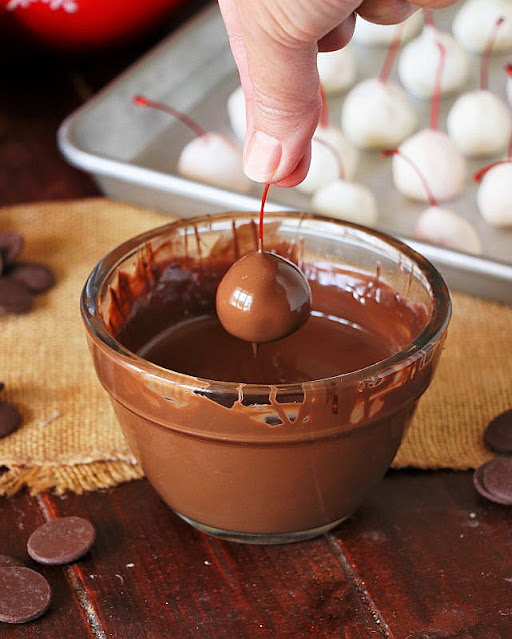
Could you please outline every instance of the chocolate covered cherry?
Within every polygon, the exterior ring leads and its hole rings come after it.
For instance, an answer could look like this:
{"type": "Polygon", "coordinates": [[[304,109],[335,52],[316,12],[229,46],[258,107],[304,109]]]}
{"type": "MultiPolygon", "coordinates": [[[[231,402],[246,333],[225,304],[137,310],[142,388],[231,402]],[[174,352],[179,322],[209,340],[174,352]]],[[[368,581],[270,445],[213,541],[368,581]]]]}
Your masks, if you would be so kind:
{"type": "Polygon", "coordinates": [[[234,336],[252,343],[261,343],[274,341],[290,335],[307,321],[311,308],[311,290],[305,277],[297,266],[283,257],[262,250],[247,254],[232,265],[218,286],[216,297],[216,305],[218,317],[225,330],[234,336]]]}

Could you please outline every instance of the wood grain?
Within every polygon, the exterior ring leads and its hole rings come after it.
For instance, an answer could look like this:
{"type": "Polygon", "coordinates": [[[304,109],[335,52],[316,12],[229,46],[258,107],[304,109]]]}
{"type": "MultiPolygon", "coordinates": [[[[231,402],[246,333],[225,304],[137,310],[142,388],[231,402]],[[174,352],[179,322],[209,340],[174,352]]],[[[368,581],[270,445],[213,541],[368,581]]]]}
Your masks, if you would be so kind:
{"type": "Polygon", "coordinates": [[[378,638],[382,635],[370,612],[359,599],[356,590],[346,577],[326,538],[304,543],[279,546],[251,546],[219,541],[196,531],[173,514],[143,479],[109,491],[93,493],[79,497],[70,495],[66,500],[45,496],[44,500],[52,517],[73,514],[87,517],[97,525],[98,537],[90,556],[73,566],[108,636],[159,639],[170,631],[173,637],[209,637],[223,639],[251,637],[278,637],[299,639],[313,637],[378,638]]]}
{"type": "Polygon", "coordinates": [[[509,639],[512,635],[512,537],[510,533],[510,509],[486,502],[474,490],[469,472],[460,473],[448,471],[426,472],[391,472],[349,524],[339,527],[334,537],[338,546],[387,623],[391,636],[403,639],[424,639],[432,637],[456,637],[460,639],[509,639]]]}

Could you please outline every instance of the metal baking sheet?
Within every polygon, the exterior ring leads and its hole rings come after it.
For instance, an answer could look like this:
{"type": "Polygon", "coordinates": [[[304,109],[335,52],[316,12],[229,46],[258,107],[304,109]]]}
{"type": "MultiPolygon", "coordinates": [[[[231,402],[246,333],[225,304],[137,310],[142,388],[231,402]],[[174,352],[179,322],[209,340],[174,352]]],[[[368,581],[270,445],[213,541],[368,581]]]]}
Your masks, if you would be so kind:
{"type": "MultiPolygon", "coordinates": [[[[73,164],[91,173],[107,196],[163,210],[182,217],[228,210],[258,210],[261,185],[255,185],[251,193],[246,196],[181,178],[174,172],[180,150],[192,137],[187,128],[166,114],[136,107],[131,100],[138,92],[168,103],[192,116],[206,129],[231,133],[226,107],[227,97],[238,84],[238,77],[221,17],[216,3],[205,9],[126,71],[117,79],[66,119],[59,131],[59,145],[65,157],[73,164]]],[[[394,189],[391,178],[391,161],[382,159],[378,152],[363,152],[356,180],[372,188],[379,203],[379,220],[376,228],[402,238],[436,264],[453,289],[512,303],[512,229],[496,229],[487,224],[478,213],[475,196],[477,186],[471,179],[472,173],[491,161],[486,159],[470,160],[466,189],[463,196],[448,206],[462,213],[476,226],[483,243],[483,255],[478,257],[411,239],[415,221],[424,205],[407,200],[394,189]]],[[[272,188],[267,210],[309,210],[309,197],[294,189],[272,188]]],[[[358,80],[378,74],[385,50],[353,44],[358,62],[358,80]]],[[[499,56],[491,58],[491,88],[504,98],[506,76],[502,68],[511,56],[499,56]]],[[[455,8],[436,11],[435,18],[439,28],[449,30],[455,8]]],[[[337,125],[344,95],[329,98],[330,121],[337,125]]],[[[412,100],[420,116],[420,127],[427,124],[430,110],[428,101],[412,100]]],[[[478,87],[479,57],[473,56],[472,72],[466,88],[478,87]]],[[[450,107],[456,96],[452,95],[442,99],[441,126],[450,107]]],[[[396,70],[391,77],[396,79],[396,70]]]]}

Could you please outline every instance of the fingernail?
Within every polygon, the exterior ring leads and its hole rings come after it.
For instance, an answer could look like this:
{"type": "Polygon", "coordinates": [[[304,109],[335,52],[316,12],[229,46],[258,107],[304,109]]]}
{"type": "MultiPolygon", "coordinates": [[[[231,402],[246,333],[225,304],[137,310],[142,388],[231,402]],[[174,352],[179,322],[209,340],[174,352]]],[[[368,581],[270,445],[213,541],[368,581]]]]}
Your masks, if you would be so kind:
{"type": "Polygon", "coordinates": [[[282,150],[281,144],[278,140],[263,132],[259,131],[255,131],[248,142],[244,156],[244,171],[249,178],[257,182],[265,183],[271,181],[278,167],[281,158],[282,150]]]}

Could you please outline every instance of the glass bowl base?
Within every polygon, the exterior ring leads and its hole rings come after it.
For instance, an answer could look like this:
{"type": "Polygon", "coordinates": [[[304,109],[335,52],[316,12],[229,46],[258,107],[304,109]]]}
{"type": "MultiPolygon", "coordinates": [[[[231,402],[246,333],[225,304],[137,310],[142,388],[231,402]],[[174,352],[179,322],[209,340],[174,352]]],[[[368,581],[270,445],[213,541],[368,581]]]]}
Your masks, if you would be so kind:
{"type": "Polygon", "coordinates": [[[241,543],[263,545],[270,545],[291,543],[305,541],[322,535],[328,532],[350,517],[349,515],[337,520],[312,529],[290,532],[266,533],[252,533],[231,531],[219,529],[193,520],[179,513],[175,513],[181,518],[190,525],[200,531],[219,539],[241,543]]]}

